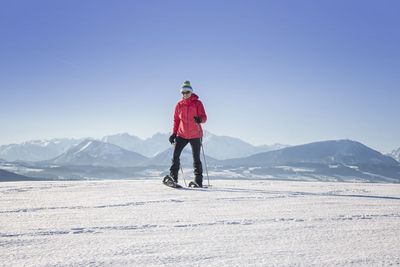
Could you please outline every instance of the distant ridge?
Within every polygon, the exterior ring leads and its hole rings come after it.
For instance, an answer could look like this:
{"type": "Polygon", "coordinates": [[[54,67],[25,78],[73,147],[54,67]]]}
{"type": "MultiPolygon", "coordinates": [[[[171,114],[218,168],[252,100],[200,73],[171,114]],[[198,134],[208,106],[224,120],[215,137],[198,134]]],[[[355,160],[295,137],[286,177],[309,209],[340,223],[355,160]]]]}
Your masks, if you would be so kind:
{"type": "Polygon", "coordinates": [[[28,177],[21,175],[8,171],[0,169],[0,182],[15,181],[35,181],[40,180],[42,179],[28,177]]]}
{"type": "Polygon", "coordinates": [[[337,163],[350,165],[355,164],[377,164],[393,166],[397,166],[399,163],[392,158],[370,148],[357,141],[347,140],[332,140],[326,141],[315,142],[307,144],[289,147],[274,151],[256,154],[248,157],[221,161],[221,163],[228,165],[236,164],[253,165],[271,165],[291,163],[309,163],[332,164],[337,163]]]}

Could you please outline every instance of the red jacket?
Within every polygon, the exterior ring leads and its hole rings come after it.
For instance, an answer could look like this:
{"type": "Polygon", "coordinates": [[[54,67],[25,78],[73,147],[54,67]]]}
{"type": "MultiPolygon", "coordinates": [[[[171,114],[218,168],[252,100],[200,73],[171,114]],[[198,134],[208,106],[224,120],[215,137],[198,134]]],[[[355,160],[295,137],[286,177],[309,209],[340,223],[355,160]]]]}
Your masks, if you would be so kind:
{"type": "Polygon", "coordinates": [[[202,103],[198,98],[200,97],[193,93],[188,99],[183,99],[178,102],[175,108],[174,118],[173,133],[183,138],[188,139],[198,138],[203,136],[203,132],[200,124],[200,135],[199,135],[197,123],[194,120],[194,116],[200,116],[202,123],[206,122],[207,118],[204,107],[202,103]]]}

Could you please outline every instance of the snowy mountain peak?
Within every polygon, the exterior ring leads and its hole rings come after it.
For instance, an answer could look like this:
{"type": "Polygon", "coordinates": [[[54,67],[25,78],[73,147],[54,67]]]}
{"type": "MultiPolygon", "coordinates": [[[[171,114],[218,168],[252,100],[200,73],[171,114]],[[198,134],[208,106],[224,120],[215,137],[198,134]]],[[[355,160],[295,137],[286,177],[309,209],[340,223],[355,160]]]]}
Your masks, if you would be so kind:
{"type": "Polygon", "coordinates": [[[14,161],[18,160],[25,161],[41,161],[50,159],[56,157],[81,141],[81,139],[71,139],[66,138],[62,139],[40,140],[34,140],[28,141],[18,144],[12,144],[0,146],[0,157],[8,161],[14,161]]]}
{"type": "Polygon", "coordinates": [[[165,135],[165,133],[158,132],[154,134],[149,138],[153,138],[164,137],[165,135]]]}
{"type": "Polygon", "coordinates": [[[121,133],[123,134],[118,134],[106,136],[101,139],[101,141],[107,143],[116,145],[130,151],[131,151],[142,153],[135,148],[139,145],[139,144],[143,142],[143,140],[137,136],[131,135],[127,133],[121,133]]]}
{"type": "Polygon", "coordinates": [[[117,134],[105,136],[101,139],[103,142],[107,142],[118,139],[127,140],[133,139],[136,140],[142,140],[138,137],[133,135],[131,135],[128,133],[120,133],[118,134],[117,134]]]}
{"type": "Polygon", "coordinates": [[[88,139],[83,141],[49,162],[49,163],[57,165],[77,165],[100,166],[135,166],[145,161],[147,158],[135,152],[126,150],[119,146],[92,139],[88,139]]]}
{"type": "Polygon", "coordinates": [[[400,147],[397,149],[393,150],[390,154],[390,156],[394,158],[395,159],[400,162],[400,147]]]}
{"type": "Polygon", "coordinates": [[[24,145],[35,145],[44,147],[49,145],[51,142],[47,140],[29,140],[31,141],[26,141],[21,144],[24,145]]]}

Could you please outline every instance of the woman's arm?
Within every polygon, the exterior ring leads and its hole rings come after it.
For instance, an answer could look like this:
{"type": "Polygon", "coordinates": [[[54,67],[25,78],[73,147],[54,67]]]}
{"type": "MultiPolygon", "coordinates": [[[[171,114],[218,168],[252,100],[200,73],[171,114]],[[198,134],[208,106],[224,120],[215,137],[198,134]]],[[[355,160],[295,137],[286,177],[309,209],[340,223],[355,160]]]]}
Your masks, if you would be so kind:
{"type": "Polygon", "coordinates": [[[173,123],[173,128],[172,132],[173,134],[177,134],[178,128],[180,123],[179,112],[179,103],[178,103],[175,108],[173,123]]]}
{"type": "Polygon", "coordinates": [[[207,120],[207,116],[203,105],[201,101],[198,101],[197,112],[198,115],[201,119],[201,123],[205,123],[207,120]]]}

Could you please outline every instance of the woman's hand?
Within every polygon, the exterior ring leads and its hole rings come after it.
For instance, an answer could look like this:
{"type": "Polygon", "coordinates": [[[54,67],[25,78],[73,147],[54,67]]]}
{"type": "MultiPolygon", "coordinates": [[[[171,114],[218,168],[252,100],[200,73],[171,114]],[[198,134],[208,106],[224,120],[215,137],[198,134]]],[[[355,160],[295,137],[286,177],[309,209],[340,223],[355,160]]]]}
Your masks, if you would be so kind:
{"type": "Polygon", "coordinates": [[[176,142],[176,134],[172,134],[169,138],[169,142],[172,144],[176,142]]]}
{"type": "Polygon", "coordinates": [[[202,122],[201,118],[198,116],[194,116],[194,121],[199,124],[202,122]]]}

